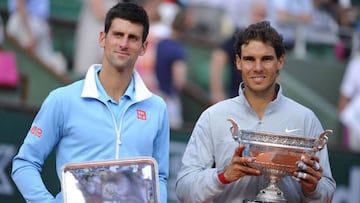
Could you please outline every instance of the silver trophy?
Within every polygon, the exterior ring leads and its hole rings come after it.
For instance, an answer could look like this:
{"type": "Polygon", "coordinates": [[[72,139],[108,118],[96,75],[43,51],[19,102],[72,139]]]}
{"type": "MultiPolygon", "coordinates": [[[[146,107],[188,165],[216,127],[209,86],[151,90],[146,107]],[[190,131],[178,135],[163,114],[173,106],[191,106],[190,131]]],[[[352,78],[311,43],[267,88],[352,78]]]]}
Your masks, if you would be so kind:
{"type": "Polygon", "coordinates": [[[256,162],[249,164],[251,167],[262,170],[263,174],[269,176],[269,182],[268,186],[260,191],[254,200],[248,201],[247,202],[285,203],[287,202],[283,192],[279,189],[278,184],[282,177],[288,175],[292,175],[292,173],[298,169],[297,164],[301,159],[301,155],[305,154],[311,156],[315,155],[316,153],[324,148],[328,141],[328,134],[332,133],[332,130],[326,130],[320,135],[318,139],[277,134],[244,130],[240,130],[234,120],[228,119],[231,122],[232,126],[230,130],[234,140],[240,144],[244,144],[246,146],[243,152],[243,156],[249,156],[256,157],[256,162]]]}

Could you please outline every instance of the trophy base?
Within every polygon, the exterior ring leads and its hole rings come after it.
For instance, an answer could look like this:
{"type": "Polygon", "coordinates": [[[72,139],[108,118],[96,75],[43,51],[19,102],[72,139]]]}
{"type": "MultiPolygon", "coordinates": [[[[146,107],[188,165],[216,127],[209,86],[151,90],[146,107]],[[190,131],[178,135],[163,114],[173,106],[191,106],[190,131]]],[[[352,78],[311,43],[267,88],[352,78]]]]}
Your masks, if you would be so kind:
{"type": "Polygon", "coordinates": [[[256,196],[255,200],[244,200],[243,203],[287,203],[287,201],[284,196],[282,191],[279,189],[275,183],[278,182],[273,178],[276,176],[271,176],[272,180],[268,187],[260,191],[260,193],[256,196]]]}
{"type": "Polygon", "coordinates": [[[243,203],[276,203],[278,202],[267,201],[253,200],[243,200],[243,203]]]}
{"type": "Polygon", "coordinates": [[[256,201],[263,203],[287,203],[287,201],[284,196],[283,192],[274,184],[270,184],[266,189],[261,190],[261,191],[256,197],[256,201]]]}

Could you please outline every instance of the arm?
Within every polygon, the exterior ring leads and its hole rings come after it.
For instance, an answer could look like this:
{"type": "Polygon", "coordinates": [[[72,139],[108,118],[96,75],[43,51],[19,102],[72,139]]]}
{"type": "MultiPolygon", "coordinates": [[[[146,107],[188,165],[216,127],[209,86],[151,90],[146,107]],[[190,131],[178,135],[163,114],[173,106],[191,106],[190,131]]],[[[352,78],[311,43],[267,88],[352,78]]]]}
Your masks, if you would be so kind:
{"type": "Polygon", "coordinates": [[[13,159],[12,174],[12,178],[24,198],[28,202],[54,202],[55,200],[52,194],[47,189],[42,179],[41,174],[43,163],[57,142],[57,137],[54,132],[58,132],[57,127],[57,115],[61,115],[61,114],[56,106],[58,106],[49,96],[45,101],[35,118],[29,131],[18,153],[13,159]]]}
{"type": "Polygon", "coordinates": [[[357,89],[356,90],[357,85],[356,83],[358,80],[358,73],[355,71],[358,69],[360,62],[359,58],[359,54],[356,54],[350,61],[347,66],[340,86],[340,96],[338,102],[338,109],[339,113],[342,113],[343,111],[350,102],[352,97],[356,95],[357,89]]]}
{"type": "Polygon", "coordinates": [[[343,95],[340,95],[339,101],[338,104],[338,112],[341,113],[349,103],[350,102],[350,98],[347,97],[343,95]]]}
{"type": "Polygon", "coordinates": [[[202,114],[193,131],[182,158],[182,166],[178,174],[175,188],[177,196],[181,202],[187,203],[198,202],[204,202],[212,200],[216,196],[221,193],[224,187],[217,179],[216,175],[217,171],[215,168],[211,168],[214,162],[213,155],[213,148],[210,143],[209,134],[209,126],[206,125],[207,121],[206,116],[202,114]]]}
{"type": "Polygon", "coordinates": [[[301,13],[296,13],[298,14],[292,13],[289,9],[289,1],[285,0],[276,0],[274,1],[273,2],[275,7],[276,13],[276,21],[280,24],[284,23],[299,24],[305,24],[309,22],[312,18],[312,12],[313,8],[312,1],[310,0],[302,0],[300,5],[297,6],[299,7],[301,6],[301,13]]]}
{"type": "MultiPolygon", "coordinates": [[[[303,159],[303,162],[307,164],[307,169],[303,171],[307,174],[307,178],[300,178],[299,181],[301,185],[303,191],[304,199],[308,202],[320,202],[318,203],[327,202],[331,202],[335,192],[336,186],[335,180],[333,178],[331,173],[330,166],[328,159],[328,155],[327,148],[324,148],[319,154],[319,156],[307,157],[303,159]],[[315,164],[316,162],[320,164],[320,169],[314,169],[315,164]]],[[[296,171],[295,176],[298,175],[296,171]]]]}
{"type": "Polygon", "coordinates": [[[222,49],[216,48],[212,53],[210,61],[210,74],[209,72],[210,79],[209,77],[210,85],[210,90],[211,102],[214,103],[218,102],[225,99],[227,97],[225,92],[224,89],[224,84],[223,77],[227,62],[228,62],[228,57],[226,52],[222,49]]]}
{"type": "Polygon", "coordinates": [[[37,42],[31,30],[28,19],[29,19],[29,15],[27,11],[26,2],[25,0],[18,0],[17,3],[16,12],[19,13],[22,24],[23,24],[26,31],[26,33],[25,33],[29,38],[29,44],[26,45],[26,48],[30,51],[34,50],[35,47],[37,42]]]}
{"type": "Polygon", "coordinates": [[[106,12],[107,11],[104,4],[105,4],[105,0],[87,0],[84,2],[88,3],[91,10],[99,21],[103,22],[105,20],[106,12]]]}
{"type": "Polygon", "coordinates": [[[164,111],[163,115],[162,116],[162,122],[160,123],[158,135],[154,141],[154,157],[157,162],[159,171],[159,178],[160,194],[160,198],[161,202],[167,202],[167,181],[169,170],[169,152],[170,136],[169,123],[167,117],[167,111],[164,111]]]}
{"type": "MultiPolygon", "coordinates": [[[[303,160],[307,165],[306,173],[308,174],[308,177],[299,180],[303,191],[304,198],[306,202],[331,202],[336,189],[336,185],[335,181],[332,176],[329,160],[327,146],[318,152],[316,156],[310,157],[305,157],[303,160]],[[318,169],[314,169],[315,162],[319,162],[320,168],[318,169]]],[[[307,119],[310,121],[305,125],[310,127],[304,132],[309,135],[315,135],[316,139],[324,131],[321,125],[319,120],[313,115],[312,119],[307,119]]],[[[295,172],[295,176],[297,175],[295,172]]]]}
{"type": "Polygon", "coordinates": [[[186,85],[187,79],[187,65],[185,61],[181,60],[178,60],[174,62],[172,66],[172,75],[174,86],[178,91],[181,91],[184,87],[186,85]]]}
{"type": "Polygon", "coordinates": [[[277,20],[280,24],[283,23],[303,24],[309,23],[312,17],[310,13],[304,13],[297,15],[292,14],[285,10],[278,10],[277,12],[277,16],[278,16],[277,20]]]}
{"type": "MultiPolygon", "coordinates": [[[[245,162],[250,162],[255,160],[251,157],[245,157],[241,156],[244,146],[240,146],[229,137],[230,142],[223,140],[219,142],[222,136],[211,136],[216,132],[224,134],[219,131],[210,129],[215,126],[210,121],[209,111],[205,111],[200,117],[196,125],[185,150],[182,160],[182,166],[178,174],[178,175],[175,187],[176,193],[181,202],[209,202],[223,194],[224,189],[229,188],[229,190],[225,191],[228,195],[230,191],[234,191],[234,184],[240,184],[249,185],[248,181],[232,183],[247,175],[259,175],[260,171],[249,167],[243,164],[245,162]],[[219,174],[223,174],[223,179],[219,178],[219,174]],[[224,185],[230,183],[227,187],[224,185]]],[[[240,195],[244,195],[240,191],[236,190],[239,194],[232,196],[222,196],[220,201],[227,202],[240,195]]],[[[241,190],[247,192],[251,190],[241,190]]]]}

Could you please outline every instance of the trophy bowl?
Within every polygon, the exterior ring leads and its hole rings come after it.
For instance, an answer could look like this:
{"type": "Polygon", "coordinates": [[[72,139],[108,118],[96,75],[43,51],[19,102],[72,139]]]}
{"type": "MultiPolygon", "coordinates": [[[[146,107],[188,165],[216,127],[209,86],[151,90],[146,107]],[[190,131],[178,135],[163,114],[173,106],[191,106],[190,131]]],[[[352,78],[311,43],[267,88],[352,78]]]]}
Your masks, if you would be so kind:
{"type": "Polygon", "coordinates": [[[287,201],[283,193],[278,187],[278,183],[282,177],[289,175],[298,170],[297,162],[301,161],[301,156],[304,155],[312,156],[324,148],[328,141],[328,134],[332,133],[332,130],[326,130],[320,135],[318,139],[270,133],[266,132],[258,132],[240,129],[234,120],[228,119],[233,126],[230,128],[233,139],[240,144],[244,144],[245,148],[243,152],[243,156],[249,156],[256,157],[255,161],[248,166],[261,170],[263,174],[269,177],[269,182],[268,186],[260,191],[253,202],[282,203],[287,202],[287,201]]]}

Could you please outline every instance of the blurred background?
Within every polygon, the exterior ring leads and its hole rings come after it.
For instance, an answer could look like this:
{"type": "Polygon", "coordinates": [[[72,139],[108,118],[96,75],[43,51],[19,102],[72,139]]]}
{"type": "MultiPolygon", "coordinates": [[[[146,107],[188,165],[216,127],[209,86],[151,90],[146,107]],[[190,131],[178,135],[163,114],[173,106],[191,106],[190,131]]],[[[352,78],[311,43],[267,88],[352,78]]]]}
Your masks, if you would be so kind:
{"type": "MultiPolygon", "coordinates": [[[[201,112],[219,100],[231,97],[230,88],[232,82],[231,55],[225,52],[217,56],[227,41],[237,31],[255,21],[268,20],[281,31],[283,24],[292,31],[287,40],[287,50],[284,68],[279,79],[285,94],[313,110],[319,118],[325,129],[331,129],[335,132],[330,135],[328,145],[333,175],[337,182],[337,189],[333,203],[360,202],[360,132],[355,132],[360,125],[360,115],[354,115],[351,119],[354,127],[348,126],[340,114],[345,107],[339,107],[340,99],[343,95],[342,88],[348,67],[355,60],[360,49],[359,37],[360,29],[359,12],[360,0],[309,0],[310,4],[308,10],[299,5],[304,2],[290,0],[282,2],[302,2],[296,5],[278,7],[275,0],[264,1],[234,0],[223,1],[215,0],[208,1],[202,0],[139,0],[135,2],[156,2],[153,7],[147,7],[149,14],[154,11],[154,18],[150,18],[152,30],[149,38],[155,45],[163,39],[170,38],[179,41],[186,51],[186,56],[182,59],[186,65],[185,83],[178,85],[171,85],[177,93],[180,102],[176,104],[181,113],[175,115],[182,121],[173,125],[171,129],[170,169],[168,202],[177,202],[174,190],[176,175],[185,146],[194,125],[201,112]],[[214,64],[224,66],[217,78],[212,76],[214,64]],[[186,18],[177,19],[177,14],[186,8],[186,18]],[[290,16],[290,14],[304,16],[303,21],[297,21],[302,17],[290,16]],[[219,83],[217,94],[214,82],[219,83]],[[293,20],[285,22],[284,18],[293,20]]],[[[103,25],[104,12],[117,1],[106,0],[95,0],[99,4],[104,4],[96,9],[91,7],[91,0],[38,0],[47,12],[35,27],[31,28],[32,36],[21,26],[12,25],[11,19],[16,12],[10,5],[12,0],[0,0],[0,177],[0,202],[24,202],[10,177],[11,161],[22,142],[42,102],[51,90],[82,78],[91,63],[100,63],[101,52],[97,39],[103,25]],[[45,43],[46,49],[39,48],[45,43]],[[23,40],[28,35],[29,41],[23,40]],[[90,43],[93,47],[85,47],[90,43]]],[[[160,77],[156,71],[156,60],[157,46],[153,47],[142,60],[146,66],[139,63],[137,68],[144,78],[149,78],[149,87],[155,84],[153,91],[161,93],[161,81],[156,81],[160,77]]],[[[56,176],[54,155],[52,153],[44,167],[43,176],[50,191],[55,194],[61,190],[56,176]]],[[[30,8],[40,5],[23,1],[30,8]]],[[[175,80],[171,74],[161,76],[175,80]]],[[[354,88],[360,96],[360,86],[354,88]]],[[[32,19],[30,11],[25,19],[32,19]]],[[[355,94],[349,100],[356,98],[355,94]]],[[[358,62],[356,69],[360,69],[358,62]]]]}

